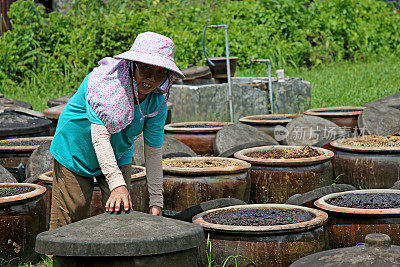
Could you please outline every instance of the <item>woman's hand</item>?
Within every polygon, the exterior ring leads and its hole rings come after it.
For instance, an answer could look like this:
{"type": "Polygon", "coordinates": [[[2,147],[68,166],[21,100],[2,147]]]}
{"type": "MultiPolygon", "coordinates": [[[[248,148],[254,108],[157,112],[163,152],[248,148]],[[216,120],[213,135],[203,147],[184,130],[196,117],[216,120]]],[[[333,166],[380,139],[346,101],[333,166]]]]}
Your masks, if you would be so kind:
{"type": "Polygon", "coordinates": [[[132,204],[129,192],[126,186],[125,185],[114,188],[113,190],[112,190],[109,198],[106,203],[105,210],[113,213],[114,207],[116,212],[120,211],[121,206],[121,202],[123,202],[125,211],[132,209],[132,204]]]}
{"type": "Polygon", "coordinates": [[[162,208],[158,206],[151,206],[150,209],[149,213],[152,215],[161,216],[162,216],[162,208]]]}

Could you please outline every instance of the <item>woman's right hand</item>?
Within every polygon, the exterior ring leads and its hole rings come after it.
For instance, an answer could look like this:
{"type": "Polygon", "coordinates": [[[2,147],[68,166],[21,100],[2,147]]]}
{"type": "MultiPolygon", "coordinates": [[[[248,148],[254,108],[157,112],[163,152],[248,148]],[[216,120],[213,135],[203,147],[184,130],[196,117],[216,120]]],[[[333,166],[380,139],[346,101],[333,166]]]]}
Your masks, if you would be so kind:
{"type": "Polygon", "coordinates": [[[132,209],[132,204],[129,192],[126,187],[127,186],[124,185],[117,187],[112,190],[109,198],[106,203],[105,210],[110,212],[114,212],[114,208],[116,212],[120,211],[121,206],[121,202],[123,202],[125,211],[132,209]]]}

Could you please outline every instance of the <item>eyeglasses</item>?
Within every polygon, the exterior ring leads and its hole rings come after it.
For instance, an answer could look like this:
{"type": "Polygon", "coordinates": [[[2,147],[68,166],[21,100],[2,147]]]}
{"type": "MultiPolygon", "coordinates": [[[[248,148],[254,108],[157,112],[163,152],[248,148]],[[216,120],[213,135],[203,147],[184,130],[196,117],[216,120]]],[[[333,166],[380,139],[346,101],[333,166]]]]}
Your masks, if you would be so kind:
{"type": "Polygon", "coordinates": [[[163,81],[167,78],[168,70],[164,69],[165,68],[160,68],[157,70],[153,67],[151,65],[143,64],[139,67],[139,64],[135,63],[136,68],[141,76],[146,77],[144,78],[154,77],[155,80],[159,82],[163,81]]]}

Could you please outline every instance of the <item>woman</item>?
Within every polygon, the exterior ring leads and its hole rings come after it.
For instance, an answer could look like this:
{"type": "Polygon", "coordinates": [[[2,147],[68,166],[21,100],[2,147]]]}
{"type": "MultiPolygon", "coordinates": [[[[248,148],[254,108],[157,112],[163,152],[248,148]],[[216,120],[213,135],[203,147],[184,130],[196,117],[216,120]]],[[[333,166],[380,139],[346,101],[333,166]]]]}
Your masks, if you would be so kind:
{"type": "Polygon", "coordinates": [[[54,158],[54,174],[50,223],[51,230],[88,217],[90,204],[94,185],[93,176],[97,179],[102,195],[103,205],[106,211],[119,211],[123,204],[125,212],[133,207],[129,194],[134,137],[143,132],[145,143],[145,157],[148,188],[150,196],[150,214],[161,216],[163,204],[162,189],[162,151],[163,129],[167,112],[166,104],[173,77],[181,78],[185,77],[174,62],[174,43],[167,37],[151,32],[139,34],[130,50],[115,57],[102,59],[99,64],[86,78],[61,113],[55,135],[51,145],[50,151],[54,158]]]}

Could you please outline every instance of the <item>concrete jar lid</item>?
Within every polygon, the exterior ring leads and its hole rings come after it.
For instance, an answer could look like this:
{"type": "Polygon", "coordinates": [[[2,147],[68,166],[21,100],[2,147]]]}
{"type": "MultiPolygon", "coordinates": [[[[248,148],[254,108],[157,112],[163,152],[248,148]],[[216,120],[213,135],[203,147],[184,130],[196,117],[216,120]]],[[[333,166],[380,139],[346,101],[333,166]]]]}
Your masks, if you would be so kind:
{"type": "Polygon", "coordinates": [[[52,124],[50,120],[43,118],[44,114],[39,112],[20,108],[7,108],[0,111],[0,137],[9,137],[11,136],[35,134],[41,132],[49,130],[52,124]],[[36,115],[30,115],[29,113],[35,114],[33,113],[41,114],[41,117],[36,115]]]}
{"type": "Polygon", "coordinates": [[[373,234],[368,234],[365,239],[365,244],[357,246],[330,250],[313,254],[302,258],[293,263],[290,267],[296,267],[303,266],[314,267],[335,266],[337,267],[346,266],[400,266],[400,246],[391,245],[391,240],[388,235],[377,233],[373,234]]]}
{"type": "Polygon", "coordinates": [[[84,256],[89,257],[124,256],[131,257],[151,255],[157,255],[165,253],[170,253],[192,249],[204,244],[204,234],[201,226],[185,222],[139,212],[132,211],[129,213],[113,214],[105,213],[79,221],[57,229],[39,234],[36,239],[36,252],[44,254],[50,254],[56,256],[84,256]]]}

